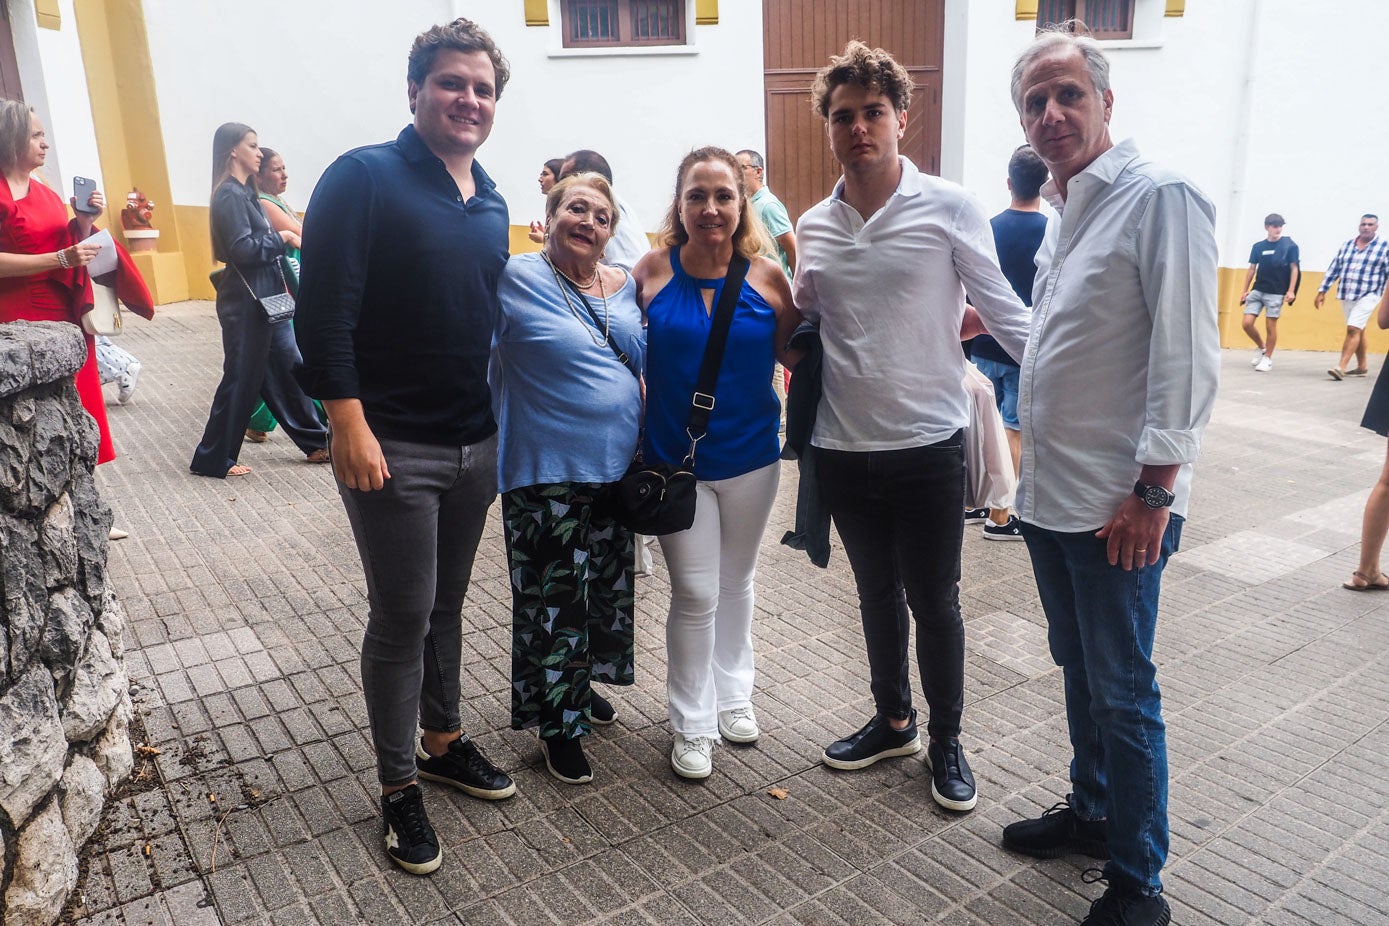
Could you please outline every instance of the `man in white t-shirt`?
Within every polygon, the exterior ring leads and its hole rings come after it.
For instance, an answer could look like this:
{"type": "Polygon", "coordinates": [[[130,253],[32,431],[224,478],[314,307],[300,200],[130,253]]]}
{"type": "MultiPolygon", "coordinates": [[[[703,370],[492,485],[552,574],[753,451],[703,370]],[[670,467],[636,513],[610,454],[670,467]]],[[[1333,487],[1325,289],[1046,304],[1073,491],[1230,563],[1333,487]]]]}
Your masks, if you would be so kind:
{"type": "Polygon", "coordinates": [[[922,173],[897,150],[906,125],[912,78],[887,52],[853,41],[818,74],[811,93],[826,121],[829,145],[845,173],[830,197],[805,212],[796,229],[799,257],[794,286],[795,303],[806,319],[818,324],[823,348],[823,392],[811,438],[824,503],[835,524],[856,577],[876,714],[862,729],[827,746],[822,760],[833,769],[855,769],[921,749],[911,697],[908,645],[913,618],[923,690],[930,710],[928,756],[934,801],[948,809],[967,812],[976,804],[976,786],[959,740],[963,698],[964,634],[958,598],[964,503],[963,429],[969,420],[960,337],[982,333],[979,316],[1011,356],[1022,357],[1029,315],[998,267],[991,225],[979,201],[956,185],[922,173]],[[966,312],[964,289],[968,289],[979,313],[966,312]]]}

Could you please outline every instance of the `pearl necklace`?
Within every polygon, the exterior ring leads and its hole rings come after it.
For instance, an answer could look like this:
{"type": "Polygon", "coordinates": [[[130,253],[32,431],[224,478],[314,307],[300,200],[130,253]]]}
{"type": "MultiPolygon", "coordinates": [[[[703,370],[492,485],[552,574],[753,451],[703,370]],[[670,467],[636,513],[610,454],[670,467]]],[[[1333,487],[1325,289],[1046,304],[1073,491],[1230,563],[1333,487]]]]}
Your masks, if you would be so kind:
{"type": "Polygon", "coordinates": [[[579,284],[558,268],[548,255],[542,251],[542,256],[551,269],[567,306],[572,315],[577,319],[596,346],[604,346],[610,340],[610,315],[605,290],[598,267],[595,266],[593,277],[586,286],[579,284]],[[585,289],[597,283],[603,307],[603,315],[602,338],[597,337],[592,326],[579,313],[570,299],[568,288],[560,281],[561,276],[579,289],[585,289]]]}

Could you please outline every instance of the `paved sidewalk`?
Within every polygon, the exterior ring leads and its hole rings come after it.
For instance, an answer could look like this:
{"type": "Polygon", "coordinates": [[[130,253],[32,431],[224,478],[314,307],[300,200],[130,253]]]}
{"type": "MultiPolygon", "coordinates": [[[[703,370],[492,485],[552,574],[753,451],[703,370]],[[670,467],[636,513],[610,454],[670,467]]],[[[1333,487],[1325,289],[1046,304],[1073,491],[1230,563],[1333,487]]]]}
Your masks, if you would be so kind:
{"type": "MultiPolygon", "coordinates": [[[[207,302],[162,308],[155,324],[134,323],[122,341],[145,365],[134,402],[109,409],[120,458],[99,470],[99,484],[131,538],[111,546],[110,575],[130,614],[127,658],[154,756],[128,798],[107,811],[72,917],[83,924],[660,924],[1060,924],[1078,921],[1101,886],[1082,884],[1080,861],[1035,862],[1000,850],[1000,826],[1048,807],[1066,791],[1066,742],[1060,676],[1046,654],[1045,628],[1023,544],[985,542],[974,527],[965,541],[962,600],[967,626],[966,745],[982,794],[974,813],[953,816],[932,803],[923,755],[838,774],[818,763],[822,745],[860,725],[872,711],[852,578],[837,542],[828,572],[776,542],[792,520],[795,468],[786,468],[758,574],[759,744],[716,749],[714,777],[697,784],[672,775],[664,703],[665,564],[639,585],[636,688],[616,691],[619,722],[588,741],[597,778],[587,787],[562,786],[545,772],[533,734],[508,731],[509,595],[497,511],[490,520],[464,615],[464,726],[518,782],[515,798],[490,804],[426,783],[428,806],[446,851],[442,870],[426,879],[393,868],[380,849],[374,771],[359,686],[358,651],[366,609],[359,563],[327,467],[307,465],[282,433],[242,451],[254,474],[224,481],[194,478],[186,471],[222,363],[217,324],[207,302]]],[[[1389,595],[1351,594],[1338,587],[1356,565],[1361,505],[1384,460],[1385,441],[1356,427],[1373,379],[1331,382],[1326,354],[1278,354],[1273,374],[1254,374],[1246,350],[1228,352],[1181,554],[1168,566],[1157,642],[1172,761],[1172,856],[1165,878],[1176,924],[1383,924],[1389,921],[1389,595]]]]}

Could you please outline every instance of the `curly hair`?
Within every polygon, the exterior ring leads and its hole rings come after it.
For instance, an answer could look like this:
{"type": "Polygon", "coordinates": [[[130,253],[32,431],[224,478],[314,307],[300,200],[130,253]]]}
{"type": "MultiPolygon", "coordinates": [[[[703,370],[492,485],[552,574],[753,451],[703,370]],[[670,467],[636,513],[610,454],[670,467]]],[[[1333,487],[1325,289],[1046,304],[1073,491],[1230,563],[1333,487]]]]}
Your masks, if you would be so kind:
{"type": "Polygon", "coordinates": [[[494,67],[495,83],[495,98],[499,100],[510,75],[509,64],[487,32],[471,20],[460,18],[450,23],[435,26],[417,36],[409,52],[407,72],[407,79],[417,86],[423,86],[439,52],[445,49],[452,49],[466,54],[480,51],[486,53],[494,67]]]}
{"type": "Polygon", "coordinates": [[[817,73],[811,88],[812,105],[815,112],[823,118],[828,118],[830,98],[836,88],[845,84],[853,84],[880,92],[891,100],[897,113],[905,113],[910,106],[910,96],[914,83],[907,69],[881,48],[870,48],[861,41],[855,39],[846,44],[843,55],[831,57],[829,64],[817,73]]]}
{"type": "Polygon", "coordinates": [[[745,188],[741,165],[733,154],[718,146],[706,146],[691,151],[681,161],[678,169],[673,199],[658,238],[662,246],[674,247],[686,244],[691,238],[681,221],[679,213],[686,177],[691,168],[702,162],[720,162],[728,166],[734,179],[740,203],[739,224],[732,237],[735,251],[750,260],[773,253],[773,243],[754,210],[745,188]]]}

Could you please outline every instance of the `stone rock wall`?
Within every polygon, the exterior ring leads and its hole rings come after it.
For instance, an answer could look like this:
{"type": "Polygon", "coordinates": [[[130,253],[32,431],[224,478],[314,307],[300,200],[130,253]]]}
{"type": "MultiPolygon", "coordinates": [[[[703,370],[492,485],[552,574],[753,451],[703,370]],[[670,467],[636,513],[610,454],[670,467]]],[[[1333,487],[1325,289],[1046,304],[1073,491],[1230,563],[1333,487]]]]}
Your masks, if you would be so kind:
{"type": "Polygon", "coordinates": [[[87,346],[79,330],[68,322],[16,323],[0,325],[0,855],[0,921],[9,926],[48,926],[56,921],[78,878],[77,853],[94,832],[106,797],[129,775],[133,762],[127,730],[132,711],[123,654],[124,612],[104,578],[111,513],[98,494],[92,476],[98,445],[97,427],[81,406],[72,377],[85,360],[87,346]]]}

